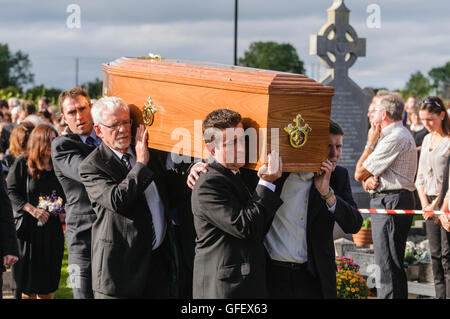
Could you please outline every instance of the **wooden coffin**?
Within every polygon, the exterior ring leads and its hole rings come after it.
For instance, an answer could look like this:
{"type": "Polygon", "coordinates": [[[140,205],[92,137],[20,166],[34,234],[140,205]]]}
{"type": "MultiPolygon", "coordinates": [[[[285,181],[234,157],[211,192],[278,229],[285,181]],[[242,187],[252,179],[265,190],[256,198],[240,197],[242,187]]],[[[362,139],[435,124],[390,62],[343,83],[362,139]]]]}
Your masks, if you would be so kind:
{"type": "MultiPolygon", "coordinates": [[[[135,123],[142,123],[142,110],[148,111],[149,97],[156,108],[151,125],[147,125],[149,136],[149,147],[199,158],[207,158],[208,154],[204,148],[201,127],[202,120],[213,110],[221,108],[228,108],[240,113],[246,128],[252,127],[258,136],[257,150],[252,153],[257,155],[246,166],[252,169],[258,169],[266,160],[267,151],[277,147],[283,160],[283,171],[293,172],[306,171],[319,171],[321,162],[326,160],[331,106],[334,89],[323,85],[303,75],[265,70],[208,63],[174,60],[123,57],[103,65],[103,95],[120,97],[130,106],[135,123]],[[285,129],[290,123],[295,127],[294,119],[300,114],[304,122],[302,130],[308,125],[311,130],[303,146],[291,144],[291,137],[285,129]]],[[[303,133],[296,131],[297,136],[304,137],[303,133]]],[[[301,139],[296,141],[300,144],[305,141],[301,139]]]]}

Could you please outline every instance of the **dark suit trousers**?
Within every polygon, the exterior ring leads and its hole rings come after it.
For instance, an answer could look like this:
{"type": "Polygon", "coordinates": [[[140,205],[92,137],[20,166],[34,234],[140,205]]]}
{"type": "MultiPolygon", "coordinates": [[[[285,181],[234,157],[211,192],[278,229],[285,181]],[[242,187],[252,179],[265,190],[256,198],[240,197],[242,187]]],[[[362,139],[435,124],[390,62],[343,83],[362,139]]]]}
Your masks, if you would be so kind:
{"type": "MultiPolygon", "coordinates": [[[[408,295],[406,272],[403,265],[407,236],[412,223],[413,215],[405,215],[371,214],[372,222],[372,232],[374,251],[376,264],[380,267],[379,271],[380,277],[376,282],[380,284],[377,287],[377,295],[379,299],[407,299],[408,295]]],[[[398,193],[383,195],[371,199],[370,204],[370,208],[387,209],[414,209],[414,197],[413,192],[405,191],[398,193]]]]}
{"type": "MultiPolygon", "coordinates": [[[[170,283],[170,270],[171,268],[169,258],[170,249],[169,244],[168,235],[166,234],[165,238],[161,245],[157,249],[153,250],[151,258],[151,263],[149,271],[149,276],[143,295],[141,296],[133,297],[136,299],[166,299],[171,298],[170,283]]],[[[118,296],[106,295],[95,291],[94,294],[95,299],[130,299],[130,297],[124,296],[118,296]]]]}
{"type": "Polygon", "coordinates": [[[74,299],[93,299],[94,297],[92,286],[91,253],[91,226],[95,216],[89,215],[76,215],[71,217],[71,222],[66,224],[66,244],[68,252],[68,257],[69,273],[74,299]],[[80,228],[84,228],[81,231],[80,228]]]}
{"type": "Polygon", "coordinates": [[[450,241],[450,233],[444,230],[440,225],[436,225],[433,221],[426,221],[426,233],[429,241],[432,265],[435,288],[436,294],[436,298],[443,299],[450,299],[450,249],[449,245],[450,241]]]}
{"type": "Polygon", "coordinates": [[[278,299],[323,299],[323,295],[321,290],[321,286],[318,278],[314,277],[307,269],[307,263],[301,264],[295,264],[295,267],[289,266],[294,263],[285,263],[269,261],[267,267],[267,285],[269,296],[269,298],[278,299]]]}
{"type": "Polygon", "coordinates": [[[91,259],[90,252],[80,253],[79,251],[73,252],[70,249],[68,252],[68,257],[69,273],[74,299],[93,299],[94,297],[92,287],[92,280],[91,259]]]}

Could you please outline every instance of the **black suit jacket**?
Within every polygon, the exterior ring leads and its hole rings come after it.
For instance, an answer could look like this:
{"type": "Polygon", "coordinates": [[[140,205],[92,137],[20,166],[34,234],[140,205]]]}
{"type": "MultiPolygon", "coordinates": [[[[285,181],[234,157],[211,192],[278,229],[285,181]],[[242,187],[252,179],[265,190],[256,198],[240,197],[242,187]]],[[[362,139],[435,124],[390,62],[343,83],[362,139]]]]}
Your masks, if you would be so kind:
{"type": "MultiPolygon", "coordinates": [[[[336,274],[335,253],[333,237],[333,232],[334,224],[336,221],[345,233],[357,233],[361,227],[363,219],[361,215],[357,210],[357,206],[352,196],[348,171],[343,167],[337,166],[330,179],[330,185],[333,189],[335,193],[337,201],[334,214],[329,212],[325,201],[321,197],[313,182],[310,190],[308,203],[307,222],[307,236],[308,270],[315,276],[319,278],[324,298],[336,298],[336,274]]],[[[246,180],[250,187],[254,187],[257,182],[256,172],[252,171],[246,170],[246,180]]],[[[277,194],[281,194],[284,183],[289,175],[289,173],[283,173],[282,177],[275,182],[277,194]]]]}
{"type": "Polygon", "coordinates": [[[230,170],[213,161],[208,167],[208,172],[200,175],[192,193],[192,209],[194,216],[194,223],[197,235],[196,242],[196,253],[194,262],[193,291],[193,298],[251,298],[266,297],[265,272],[265,253],[263,243],[264,236],[270,227],[274,214],[282,202],[279,196],[264,186],[258,185],[252,196],[239,176],[235,176],[230,170]]]}
{"type": "MultiPolygon", "coordinates": [[[[152,219],[144,193],[145,190],[154,180],[165,208],[168,208],[166,188],[164,181],[164,169],[159,152],[151,150],[149,166],[138,163],[128,172],[124,166],[108,146],[103,143],[81,163],[79,170],[82,182],[85,186],[97,218],[93,225],[92,232],[92,262],[93,290],[103,294],[121,297],[144,297],[144,292],[149,286],[150,267],[152,258],[152,219]]],[[[177,257],[172,226],[165,209],[167,228],[166,236],[170,242],[171,251],[166,253],[171,254],[173,263],[177,257]]],[[[173,268],[171,272],[175,281],[177,277],[175,264],[171,264],[173,268]]]]}
{"type": "Polygon", "coordinates": [[[66,242],[68,250],[71,254],[81,254],[90,256],[91,248],[91,233],[92,225],[96,218],[96,216],[92,208],[88,195],[79,175],[79,167],[81,163],[96,147],[83,143],[78,135],[70,132],[66,135],[63,135],[56,138],[52,143],[52,161],[55,173],[59,181],[63,188],[67,201],[65,205],[66,217],[66,242]]]}
{"type": "Polygon", "coordinates": [[[10,200],[7,194],[6,183],[2,173],[0,175],[0,271],[0,277],[3,270],[5,270],[3,264],[3,256],[10,255],[19,256],[16,232],[13,216],[12,206],[11,205],[10,200]]]}

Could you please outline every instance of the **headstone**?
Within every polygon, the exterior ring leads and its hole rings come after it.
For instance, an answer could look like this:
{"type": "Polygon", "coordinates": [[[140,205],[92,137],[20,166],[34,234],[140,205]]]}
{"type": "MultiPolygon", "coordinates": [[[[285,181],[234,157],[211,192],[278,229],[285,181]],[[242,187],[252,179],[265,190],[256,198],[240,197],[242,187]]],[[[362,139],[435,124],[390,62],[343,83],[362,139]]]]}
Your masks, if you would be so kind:
{"type": "Polygon", "coordinates": [[[317,35],[310,35],[310,54],[319,56],[328,69],[328,76],[320,83],[336,88],[332,103],[331,117],[341,125],[344,131],[344,142],[343,149],[339,164],[348,169],[350,176],[352,191],[359,208],[369,208],[369,197],[364,191],[360,182],[356,182],[353,178],[357,162],[363,151],[367,140],[368,124],[367,112],[371,99],[370,93],[360,88],[348,75],[348,70],[355,62],[358,57],[365,56],[366,50],[366,42],[364,38],[359,38],[356,32],[349,23],[350,10],[346,7],[343,0],[335,0],[328,10],[328,22],[322,27],[317,35]]]}
{"type": "Polygon", "coordinates": [[[340,257],[342,256],[346,256],[346,253],[350,251],[356,250],[356,246],[353,242],[349,240],[344,238],[339,238],[341,239],[337,239],[334,241],[335,251],[335,255],[340,257]]]}
{"type": "Polygon", "coordinates": [[[372,274],[373,270],[372,266],[376,264],[375,261],[375,257],[372,249],[364,248],[358,248],[355,250],[346,252],[346,256],[352,258],[353,258],[354,263],[358,264],[360,266],[359,273],[364,276],[368,276],[372,274]]]}

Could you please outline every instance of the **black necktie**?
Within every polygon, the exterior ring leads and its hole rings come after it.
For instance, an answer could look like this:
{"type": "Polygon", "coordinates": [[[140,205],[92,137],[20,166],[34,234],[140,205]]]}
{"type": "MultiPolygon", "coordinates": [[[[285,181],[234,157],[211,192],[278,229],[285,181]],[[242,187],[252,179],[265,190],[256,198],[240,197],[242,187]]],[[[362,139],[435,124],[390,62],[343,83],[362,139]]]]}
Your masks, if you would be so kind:
{"type": "Polygon", "coordinates": [[[126,153],[124,155],[123,153],[121,160],[124,165],[127,169],[128,171],[131,170],[130,158],[130,154],[126,153]]]}
{"type": "Polygon", "coordinates": [[[95,147],[96,145],[95,146],[95,142],[94,138],[93,138],[90,136],[88,136],[86,140],[86,144],[90,145],[95,147]]]}

